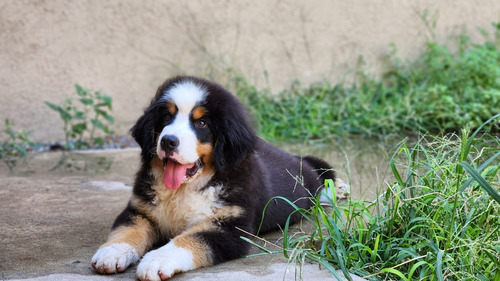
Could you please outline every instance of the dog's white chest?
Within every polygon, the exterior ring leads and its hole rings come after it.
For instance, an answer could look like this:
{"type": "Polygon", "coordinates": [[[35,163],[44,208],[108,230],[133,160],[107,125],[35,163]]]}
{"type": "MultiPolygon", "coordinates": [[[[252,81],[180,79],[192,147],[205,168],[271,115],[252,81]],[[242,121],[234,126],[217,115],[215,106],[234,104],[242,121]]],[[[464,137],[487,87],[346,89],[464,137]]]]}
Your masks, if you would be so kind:
{"type": "Polygon", "coordinates": [[[223,202],[219,198],[220,194],[222,190],[222,186],[210,186],[200,191],[193,188],[189,184],[177,190],[167,190],[163,187],[164,190],[157,190],[157,196],[154,201],[155,206],[152,213],[158,223],[158,227],[162,235],[166,235],[171,238],[175,237],[187,229],[192,227],[210,217],[213,216],[218,209],[223,206],[223,202]]]}

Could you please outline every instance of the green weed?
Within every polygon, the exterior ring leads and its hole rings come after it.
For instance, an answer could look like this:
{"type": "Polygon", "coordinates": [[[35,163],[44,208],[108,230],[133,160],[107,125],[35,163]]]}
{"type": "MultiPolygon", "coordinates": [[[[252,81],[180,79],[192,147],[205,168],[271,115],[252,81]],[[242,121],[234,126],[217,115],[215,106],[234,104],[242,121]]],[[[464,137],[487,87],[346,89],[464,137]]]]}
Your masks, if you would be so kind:
{"type": "Polygon", "coordinates": [[[58,112],[63,122],[63,129],[65,133],[65,144],[67,149],[85,149],[97,146],[100,147],[105,143],[103,137],[96,137],[96,131],[101,131],[106,137],[115,133],[108,127],[114,123],[114,118],[111,114],[112,106],[112,98],[109,96],[99,91],[93,92],[83,88],[78,83],[75,87],[78,96],[79,106],[76,106],[72,98],[67,98],[59,105],[46,101],[45,104],[54,111],[58,112]]]}
{"type": "MultiPolygon", "coordinates": [[[[494,24],[496,31],[494,36],[482,44],[473,44],[467,35],[459,35],[456,52],[450,47],[433,42],[428,42],[422,55],[411,62],[402,62],[396,55],[396,47],[388,63],[388,70],[383,74],[381,79],[372,79],[365,75],[360,75],[358,80],[353,86],[342,83],[334,85],[325,82],[304,86],[297,81],[289,87],[276,95],[266,90],[259,90],[249,84],[242,76],[234,78],[234,87],[238,96],[247,104],[257,121],[261,135],[268,140],[298,139],[303,140],[325,139],[356,134],[371,137],[385,137],[395,134],[414,134],[418,132],[459,132],[463,128],[474,129],[500,111],[500,24],[494,24]]],[[[500,132],[500,121],[487,125],[491,132],[500,132]]]]}
{"type": "Polygon", "coordinates": [[[0,159],[6,164],[9,169],[10,173],[12,173],[18,162],[25,159],[28,155],[29,147],[34,144],[32,140],[29,137],[32,131],[14,130],[12,121],[8,119],[5,119],[5,126],[4,133],[6,134],[6,138],[0,142],[0,159]]]}
{"type": "Polygon", "coordinates": [[[313,200],[314,206],[307,210],[299,208],[285,198],[278,197],[293,206],[314,227],[311,232],[292,233],[288,222],[283,229],[283,245],[279,251],[271,251],[259,246],[266,253],[281,253],[293,262],[308,260],[316,262],[331,272],[334,277],[341,280],[334,268],[340,269],[346,275],[353,273],[371,280],[500,280],[500,161],[500,138],[486,134],[479,135],[482,129],[500,118],[499,113],[482,125],[473,133],[463,129],[460,136],[454,134],[442,137],[421,136],[414,145],[402,144],[389,162],[395,179],[374,201],[356,201],[336,202],[334,182],[327,179],[326,186],[330,193],[329,208],[319,203],[319,197],[313,200]]]}

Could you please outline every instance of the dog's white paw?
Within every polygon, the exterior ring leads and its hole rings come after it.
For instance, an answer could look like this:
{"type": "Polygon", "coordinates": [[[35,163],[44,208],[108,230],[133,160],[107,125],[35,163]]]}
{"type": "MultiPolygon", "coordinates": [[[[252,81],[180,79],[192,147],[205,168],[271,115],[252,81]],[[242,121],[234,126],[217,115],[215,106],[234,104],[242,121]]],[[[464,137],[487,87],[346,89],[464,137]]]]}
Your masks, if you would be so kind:
{"type": "Polygon", "coordinates": [[[137,268],[137,275],[138,279],[152,281],[164,280],[171,277],[176,273],[195,269],[196,267],[193,261],[193,254],[189,251],[185,249],[177,247],[171,241],[166,245],[156,250],[146,253],[137,268]]]}
{"type": "Polygon", "coordinates": [[[335,187],[337,188],[336,195],[336,196],[338,200],[343,199],[347,199],[350,194],[350,186],[339,178],[336,178],[335,181],[335,187]]]}
{"type": "MultiPolygon", "coordinates": [[[[347,199],[349,197],[350,193],[350,187],[347,183],[343,182],[340,178],[336,178],[334,183],[335,189],[335,195],[337,200],[347,199]]],[[[327,204],[331,204],[332,200],[331,194],[332,191],[328,190],[324,188],[321,192],[320,201],[322,203],[327,204]]]]}
{"type": "Polygon", "coordinates": [[[139,259],[137,252],[134,247],[126,243],[117,243],[104,247],[100,248],[94,255],[91,262],[92,267],[102,274],[110,274],[119,272],[123,272],[130,264],[136,263],[139,259]]]}

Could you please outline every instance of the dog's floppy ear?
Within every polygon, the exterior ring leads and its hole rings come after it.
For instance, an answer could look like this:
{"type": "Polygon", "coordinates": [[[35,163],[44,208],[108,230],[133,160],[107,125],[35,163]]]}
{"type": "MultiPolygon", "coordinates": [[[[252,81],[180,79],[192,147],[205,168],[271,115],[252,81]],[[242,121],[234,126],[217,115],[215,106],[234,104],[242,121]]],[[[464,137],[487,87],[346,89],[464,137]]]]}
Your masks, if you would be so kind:
{"type": "Polygon", "coordinates": [[[253,152],[257,137],[251,125],[250,118],[245,108],[236,97],[223,87],[215,83],[201,79],[197,79],[198,83],[203,86],[207,93],[203,106],[207,109],[211,120],[210,126],[214,137],[214,164],[217,172],[224,173],[228,167],[238,165],[247,158],[248,155],[253,152]]]}
{"type": "Polygon", "coordinates": [[[144,159],[148,159],[152,157],[151,153],[153,149],[154,144],[153,127],[154,119],[154,115],[150,113],[149,107],[137,121],[136,124],[132,127],[130,131],[132,136],[140,146],[142,150],[142,155],[144,159]]]}
{"type": "Polygon", "coordinates": [[[225,116],[223,120],[221,120],[221,126],[217,128],[215,134],[216,138],[214,148],[214,161],[215,167],[218,172],[223,172],[228,166],[240,164],[254,149],[254,145],[257,137],[246,119],[239,116],[225,116]]]}

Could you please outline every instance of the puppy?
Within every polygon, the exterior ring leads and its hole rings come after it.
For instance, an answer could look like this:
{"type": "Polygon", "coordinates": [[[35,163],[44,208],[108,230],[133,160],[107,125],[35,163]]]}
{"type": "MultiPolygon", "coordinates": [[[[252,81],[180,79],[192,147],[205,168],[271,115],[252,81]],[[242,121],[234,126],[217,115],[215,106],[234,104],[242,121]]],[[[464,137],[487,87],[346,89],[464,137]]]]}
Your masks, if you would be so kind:
{"type": "MultiPolygon", "coordinates": [[[[141,280],[164,280],[178,273],[216,264],[241,257],[248,252],[250,245],[239,237],[248,235],[238,229],[254,234],[271,231],[283,225],[294,209],[290,204],[278,199],[270,200],[277,196],[285,197],[301,208],[311,207],[310,197],[316,195],[322,187],[325,179],[335,179],[334,173],[325,161],[310,156],[304,157],[294,156],[272,146],[256,136],[244,107],[232,94],[218,84],[199,78],[182,76],[169,79],[160,86],[150,104],[130,131],[141,148],[141,166],[136,176],[132,196],[125,210],[116,218],[107,242],[101,246],[92,258],[92,267],[102,274],[122,272],[129,266],[140,261],[137,270],[137,277],[141,280]]],[[[291,223],[300,219],[300,215],[296,213],[291,216],[291,223]]]]}

